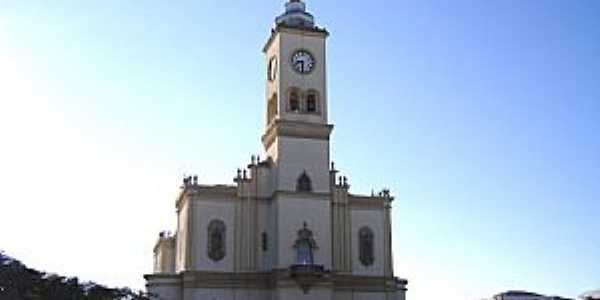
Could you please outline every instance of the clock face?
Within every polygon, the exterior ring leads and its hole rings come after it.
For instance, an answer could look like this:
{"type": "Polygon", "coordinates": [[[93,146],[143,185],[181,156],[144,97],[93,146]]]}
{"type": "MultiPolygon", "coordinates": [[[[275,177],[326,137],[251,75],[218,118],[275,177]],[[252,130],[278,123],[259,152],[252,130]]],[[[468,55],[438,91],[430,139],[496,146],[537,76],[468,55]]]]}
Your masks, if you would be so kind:
{"type": "Polygon", "coordinates": [[[270,81],[274,81],[276,79],[277,73],[277,58],[278,57],[274,56],[270,59],[268,67],[268,78],[270,81]]]}
{"type": "Polygon", "coordinates": [[[311,72],[315,66],[315,62],[313,56],[308,51],[302,50],[298,50],[300,51],[295,52],[292,57],[292,66],[294,70],[302,74],[306,74],[311,72]]]}

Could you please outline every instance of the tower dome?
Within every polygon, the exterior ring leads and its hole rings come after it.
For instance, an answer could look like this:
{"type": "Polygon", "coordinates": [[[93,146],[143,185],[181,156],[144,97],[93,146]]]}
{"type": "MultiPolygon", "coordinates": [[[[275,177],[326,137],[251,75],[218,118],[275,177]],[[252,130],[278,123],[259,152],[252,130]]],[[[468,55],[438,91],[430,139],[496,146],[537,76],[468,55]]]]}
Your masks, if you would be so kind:
{"type": "Polygon", "coordinates": [[[277,26],[282,25],[290,27],[311,29],[315,27],[314,18],[310,13],[306,12],[306,4],[300,0],[289,0],[285,5],[285,13],[277,17],[275,22],[277,26]]]}

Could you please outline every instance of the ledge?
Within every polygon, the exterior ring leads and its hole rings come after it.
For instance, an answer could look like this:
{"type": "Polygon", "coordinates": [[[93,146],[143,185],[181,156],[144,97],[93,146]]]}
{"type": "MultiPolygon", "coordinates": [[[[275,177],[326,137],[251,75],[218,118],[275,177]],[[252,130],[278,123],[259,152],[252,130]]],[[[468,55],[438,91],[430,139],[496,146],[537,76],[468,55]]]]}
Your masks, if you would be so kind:
{"type": "Polygon", "coordinates": [[[298,284],[298,280],[308,280],[315,286],[329,286],[335,290],[346,290],[370,292],[383,292],[406,291],[407,280],[394,277],[372,276],[361,276],[357,275],[332,273],[317,265],[311,266],[292,266],[287,269],[277,269],[270,272],[217,272],[195,271],[186,271],[179,274],[157,274],[143,275],[147,281],[146,286],[159,285],[165,285],[169,286],[178,285],[184,288],[221,288],[225,289],[238,288],[271,289],[281,286],[290,286],[298,284]],[[311,278],[319,280],[313,282],[311,278]]]}
{"type": "Polygon", "coordinates": [[[269,47],[273,41],[277,33],[283,32],[294,33],[310,36],[314,36],[326,38],[329,36],[329,32],[324,28],[317,27],[307,28],[302,28],[292,27],[280,24],[271,30],[271,34],[268,40],[263,48],[263,52],[266,53],[269,47]]]}
{"type": "Polygon", "coordinates": [[[305,122],[276,119],[278,120],[273,121],[262,138],[262,141],[266,148],[269,148],[276,138],[281,136],[310,139],[329,140],[332,131],[334,126],[329,124],[318,124],[305,122]]]}

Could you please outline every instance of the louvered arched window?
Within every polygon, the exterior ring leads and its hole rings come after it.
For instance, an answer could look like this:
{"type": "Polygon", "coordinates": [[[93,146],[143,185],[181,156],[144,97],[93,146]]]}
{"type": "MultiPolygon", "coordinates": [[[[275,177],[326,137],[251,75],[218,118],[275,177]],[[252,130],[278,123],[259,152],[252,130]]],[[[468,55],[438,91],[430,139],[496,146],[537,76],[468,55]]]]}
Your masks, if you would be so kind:
{"type": "Polygon", "coordinates": [[[319,110],[319,100],[318,93],[314,90],[309,90],[306,96],[306,112],[311,113],[317,113],[319,110]]]}
{"type": "Polygon", "coordinates": [[[268,106],[267,110],[268,114],[267,119],[267,124],[270,124],[278,113],[277,102],[277,94],[274,94],[270,99],[268,102],[268,106]]]}
{"type": "Polygon", "coordinates": [[[312,192],[312,184],[310,179],[306,172],[304,171],[300,176],[297,181],[297,185],[296,188],[297,192],[312,192]]]}
{"type": "Polygon", "coordinates": [[[289,105],[288,107],[289,111],[294,112],[299,112],[300,110],[300,95],[297,89],[292,89],[289,94],[289,105]]]}

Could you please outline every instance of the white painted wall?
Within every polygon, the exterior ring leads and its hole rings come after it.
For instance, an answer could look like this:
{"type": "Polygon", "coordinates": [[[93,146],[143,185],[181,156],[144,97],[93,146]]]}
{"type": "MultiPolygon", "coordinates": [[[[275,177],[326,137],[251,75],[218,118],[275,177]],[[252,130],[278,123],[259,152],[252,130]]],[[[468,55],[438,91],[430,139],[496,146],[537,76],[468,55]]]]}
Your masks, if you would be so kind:
{"type": "Polygon", "coordinates": [[[277,93],[278,97],[277,104],[278,102],[278,112],[280,112],[286,107],[281,105],[281,93],[279,90],[279,80],[280,76],[279,71],[281,67],[281,58],[279,54],[280,44],[280,36],[276,35],[270,45],[269,49],[267,49],[265,59],[266,59],[265,68],[266,91],[265,100],[265,125],[267,121],[266,118],[268,99],[272,99],[271,98],[273,94],[277,93]],[[277,75],[277,80],[269,81],[267,75],[269,62],[272,57],[277,57],[278,62],[277,65],[278,70],[277,75]]]}
{"type": "Polygon", "coordinates": [[[319,193],[330,193],[329,178],[329,141],[324,140],[306,139],[283,137],[278,137],[276,141],[279,149],[278,170],[278,190],[289,191],[296,191],[297,180],[304,170],[311,179],[313,191],[319,193]]]}
{"type": "Polygon", "coordinates": [[[193,238],[192,238],[194,266],[194,270],[205,271],[210,271],[233,272],[234,268],[234,204],[233,200],[222,199],[206,200],[195,200],[194,205],[193,238]],[[220,261],[216,262],[209,258],[207,252],[208,233],[207,229],[210,222],[216,219],[223,221],[226,226],[226,253],[224,258],[220,261]]]}
{"type": "Polygon", "coordinates": [[[333,293],[332,289],[328,288],[314,287],[309,290],[309,293],[305,294],[299,287],[295,286],[288,288],[280,288],[276,290],[275,296],[273,300],[329,300],[333,298],[333,293]]]}
{"type": "Polygon", "coordinates": [[[186,289],[184,292],[184,296],[183,300],[271,300],[271,291],[267,290],[249,289],[231,289],[186,289]]]}
{"type": "Polygon", "coordinates": [[[352,243],[351,241],[353,274],[357,275],[376,276],[384,276],[384,247],[383,243],[384,225],[384,210],[351,210],[352,226],[352,243]],[[370,266],[363,266],[359,259],[359,246],[358,231],[364,226],[368,226],[373,230],[374,236],[374,263],[370,266]]]}
{"type": "Polygon", "coordinates": [[[349,291],[335,291],[333,294],[333,300],[351,300],[352,298],[353,292],[349,291]]]}
{"type": "Polygon", "coordinates": [[[148,282],[147,286],[147,290],[151,295],[150,300],[181,300],[181,289],[179,283],[179,279],[155,279],[148,282]]]}
{"type": "Polygon", "coordinates": [[[397,291],[396,294],[396,300],[406,300],[406,292],[404,291],[397,291]]]}
{"type": "Polygon", "coordinates": [[[259,260],[258,265],[261,271],[270,271],[273,266],[273,254],[276,249],[274,241],[275,232],[273,226],[271,226],[272,222],[270,214],[271,212],[271,201],[260,201],[258,204],[258,219],[259,237],[260,241],[258,242],[259,248],[259,260]],[[267,252],[263,251],[262,246],[262,235],[263,231],[267,233],[267,252]]]}
{"type": "Polygon", "coordinates": [[[385,293],[358,293],[358,292],[353,294],[352,300],[386,300],[386,296],[385,293]]]}

